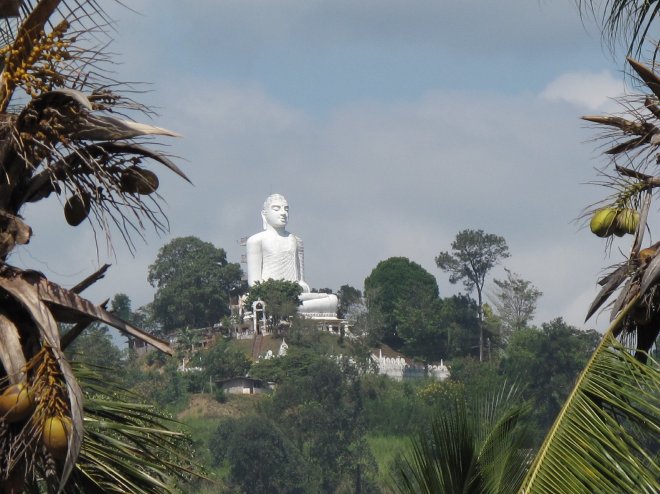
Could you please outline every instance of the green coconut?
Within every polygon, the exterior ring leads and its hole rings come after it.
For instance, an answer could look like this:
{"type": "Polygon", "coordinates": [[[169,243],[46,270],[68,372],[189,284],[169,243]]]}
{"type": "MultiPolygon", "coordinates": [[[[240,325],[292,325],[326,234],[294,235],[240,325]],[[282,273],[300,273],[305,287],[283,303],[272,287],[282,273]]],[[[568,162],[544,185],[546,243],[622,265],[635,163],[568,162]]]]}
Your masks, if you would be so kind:
{"type": "Polygon", "coordinates": [[[639,224],[640,219],[640,215],[636,210],[629,208],[625,208],[617,213],[615,221],[615,228],[619,231],[629,234],[634,234],[636,231],[639,224]]]}
{"type": "Polygon", "coordinates": [[[590,223],[590,228],[593,233],[600,237],[605,237],[614,234],[616,229],[617,209],[610,207],[606,207],[595,212],[590,223]]]}

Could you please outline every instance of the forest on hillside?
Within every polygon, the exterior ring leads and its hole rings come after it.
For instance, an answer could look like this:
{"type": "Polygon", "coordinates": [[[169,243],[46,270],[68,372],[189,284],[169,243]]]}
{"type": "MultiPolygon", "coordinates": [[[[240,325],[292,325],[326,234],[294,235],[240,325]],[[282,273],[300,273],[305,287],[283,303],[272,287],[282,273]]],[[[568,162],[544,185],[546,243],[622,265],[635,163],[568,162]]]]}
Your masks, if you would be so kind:
{"type": "MultiPolygon", "coordinates": [[[[218,484],[229,492],[393,492],[405,468],[405,457],[417,435],[428,435],[434,417],[464,402],[476,411],[483,402],[507,394],[506,409],[524,406],[525,414],[519,425],[524,432],[524,448],[537,449],[579,374],[600,339],[599,333],[579,330],[559,318],[536,327],[525,324],[511,331],[486,353],[489,357],[479,362],[476,304],[472,303],[450,324],[453,336],[472,332],[467,350],[461,354],[457,343],[449,363],[452,378],[442,381],[425,378],[400,381],[376,374],[371,356],[388,345],[367,332],[360,339],[320,330],[312,323],[296,318],[284,334],[273,335],[269,347],[277,348],[283,337],[289,347],[286,356],[252,360],[250,340],[238,340],[219,334],[212,344],[204,350],[192,332],[180,332],[174,358],[152,351],[144,355],[115,347],[106,327],[100,326],[88,329],[69,350],[72,360],[94,367],[105,379],[121,381],[122,386],[186,424],[196,459],[216,484],[207,480],[193,480],[185,492],[218,492],[218,484]],[[276,385],[272,394],[241,396],[224,393],[219,385],[224,379],[247,375],[276,385]],[[200,371],[183,372],[180,367],[183,360],[200,371]],[[462,327],[459,319],[470,321],[470,326],[462,327]]],[[[130,312],[130,300],[123,294],[114,297],[113,304],[129,320],[142,315],[130,312]]],[[[453,306],[451,299],[440,304],[453,306]]]]}

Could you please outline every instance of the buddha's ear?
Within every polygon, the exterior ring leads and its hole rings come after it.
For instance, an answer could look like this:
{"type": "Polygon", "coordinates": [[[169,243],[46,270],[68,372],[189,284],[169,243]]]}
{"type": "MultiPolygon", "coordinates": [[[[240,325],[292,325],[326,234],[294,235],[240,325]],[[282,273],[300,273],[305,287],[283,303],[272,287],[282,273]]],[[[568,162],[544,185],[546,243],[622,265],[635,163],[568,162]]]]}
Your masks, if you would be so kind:
{"type": "Polygon", "coordinates": [[[265,211],[262,210],[261,214],[262,220],[262,227],[264,231],[265,229],[266,231],[268,223],[267,225],[266,215],[265,211]]]}

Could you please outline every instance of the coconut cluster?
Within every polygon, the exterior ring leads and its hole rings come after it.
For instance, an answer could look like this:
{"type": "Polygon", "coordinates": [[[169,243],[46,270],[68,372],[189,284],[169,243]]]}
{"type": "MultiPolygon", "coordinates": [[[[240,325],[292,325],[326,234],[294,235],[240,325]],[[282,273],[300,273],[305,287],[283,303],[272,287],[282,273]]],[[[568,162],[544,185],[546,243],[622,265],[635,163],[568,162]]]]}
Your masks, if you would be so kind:
{"type": "Polygon", "coordinates": [[[56,415],[39,418],[35,412],[37,404],[34,391],[27,383],[18,383],[8,386],[0,395],[0,419],[11,424],[25,422],[31,418],[39,423],[42,441],[46,448],[55,459],[61,460],[65,458],[68,450],[68,437],[72,427],[70,418],[56,415]]]}
{"type": "Polygon", "coordinates": [[[625,234],[634,234],[639,226],[640,216],[636,210],[629,208],[622,208],[606,207],[595,212],[590,223],[590,228],[593,233],[600,237],[606,237],[614,235],[621,237],[625,234]]]}

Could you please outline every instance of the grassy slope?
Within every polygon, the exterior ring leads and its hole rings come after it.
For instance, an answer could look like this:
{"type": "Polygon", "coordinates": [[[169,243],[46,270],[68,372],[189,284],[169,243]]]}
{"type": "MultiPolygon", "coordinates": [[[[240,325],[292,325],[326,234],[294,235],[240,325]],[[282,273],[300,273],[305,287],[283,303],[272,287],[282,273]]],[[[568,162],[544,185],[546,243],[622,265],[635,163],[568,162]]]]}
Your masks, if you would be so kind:
{"type": "Polygon", "coordinates": [[[407,451],[410,445],[410,438],[406,437],[389,435],[390,436],[378,436],[368,435],[367,440],[376,460],[380,477],[384,483],[390,482],[389,476],[390,468],[397,457],[407,451]]]}
{"type": "Polygon", "coordinates": [[[209,440],[213,435],[221,421],[229,417],[234,418],[256,413],[261,396],[257,395],[248,396],[238,395],[233,395],[224,403],[220,403],[208,394],[191,395],[187,406],[176,417],[184,424],[192,439],[197,462],[205,467],[210,478],[218,483],[203,482],[187,487],[190,493],[205,494],[209,493],[222,492],[222,481],[228,473],[227,467],[223,465],[214,468],[209,446],[209,440]]]}
{"type": "MultiPolygon", "coordinates": [[[[188,429],[193,439],[197,460],[207,468],[210,477],[216,479],[220,482],[228,473],[226,467],[212,467],[212,460],[208,446],[208,441],[215,431],[219,423],[226,417],[238,417],[256,413],[259,400],[264,397],[257,395],[246,396],[238,395],[231,395],[225,403],[219,403],[210,395],[192,395],[189,404],[177,417],[188,429]]],[[[391,435],[387,436],[381,436],[369,435],[367,439],[376,460],[379,471],[379,477],[383,480],[383,484],[389,483],[389,473],[392,463],[398,455],[406,450],[409,444],[409,438],[391,435]]],[[[197,493],[216,492],[212,485],[204,485],[197,488],[197,493]]]]}

